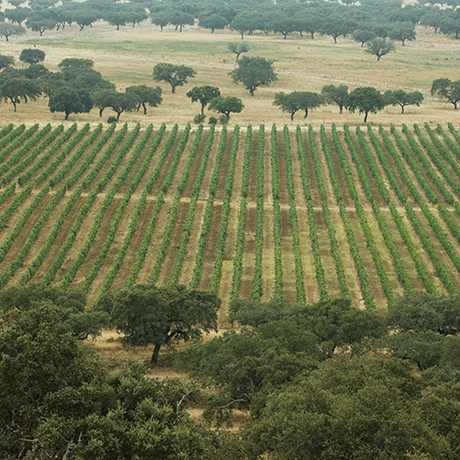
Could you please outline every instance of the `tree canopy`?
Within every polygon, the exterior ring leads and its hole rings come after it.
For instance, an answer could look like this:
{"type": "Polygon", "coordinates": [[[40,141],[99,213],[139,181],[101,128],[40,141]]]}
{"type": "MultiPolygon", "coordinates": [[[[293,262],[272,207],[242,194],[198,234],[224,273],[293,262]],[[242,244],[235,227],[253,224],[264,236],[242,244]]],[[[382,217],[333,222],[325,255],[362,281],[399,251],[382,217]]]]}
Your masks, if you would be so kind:
{"type": "Polygon", "coordinates": [[[269,86],[270,83],[279,79],[278,78],[273,67],[273,62],[261,57],[253,57],[243,56],[238,62],[238,67],[229,73],[235,84],[242,83],[246,89],[250,91],[251,96],[254,96],[254,91],[260,86],[269,86]]]}
{"type": "Polygon", "coordinates": [[[385,99],[381,93],[372,87],[359,87],[349,93],[345,100],[345,107],[351,112],[358,110],[360,114],[365,113],[364,122],[366,122],[369,113],[375,113],[379,110],[382,110],[386,105],[385,99]]]}
{"type": "Polygon", "coordinates": [[[187,341],[201,337],[203,333],[217,329],[217,311],[222,303],[213,292],[193,289],[189,290],[180,285],[158,287],[148,284],[138,284],[129,289],[121,289],[114,291],[110,291],[100,297],[94,308],[98,311],[106,311],[110,316],[118,331],[124,334],[122,341],[128,345],[141,345],[154,344],[154,348],[151,361],[157,363],[160,348],[176,340],[182,340],[187,341]]]}
{"type": "Polygon", "coordinates": [[[221,95],[219,88],[206,85],[207,86],[195,87],[186,94],[191,100],[192,103],[198,101],[200,102],[201,106],[201,114],[204,114],[204,110],[205,106],[215,98],[221,95]]]}
{"type": "Polygon", "coordinates": [[[63,86],[56,91],[49,99],[48,106],[51,112],[65,112],[65,119],[66,121],[71,113],[87,113],[93,108],[93,102],[88,91],[84,89],[82,90],[72,86],[63,86]]]}
{"type": "Polygon", "coordinates": [[[452,81],[446,78],[435,79],[432,83],[431,92],[432,95],[436,95],[439,97],[444,98],[454,105],[454,109],[457,109],[457,104],[460,99],[460,80],[452,81]]]}
{"type": "Polygon", "coordinates": [[[0,293],[0,312],[4,315],[9,312],[17,310],[24,312],[38,309],[44,305],[48,305],[56,307],[58,312],[58,317],[61,321],[57,326],[62,333],[69,333],[77,339],[81,340],[91,337],[95,337],[99,335],[102,328],[109,325],[107,313],[101,312],[91,312],[85,311],[86,301],[86,297],[82,290],[74,289],[70,289],[65,291],[59,287],[31,283],[26,286],[14,286],[4,289],[0,293]]]}
{"type": "Polygon", "coordinates": [[[337,104],[339,108],[340,114],[342,114],[345,103],[346,98],[348,95],[348,86],[344,85],[334,86],[336,85],[326,85],[322,87],[321,93],[325,99],[325,103],[326,102],[330,104],[333,103],[337,104]]]}
{"type": "Polygon", "coordinates": [[[424,98],[421,92],[417,91],[413,92],[406,92],[403,90],[395,90],[393,91],[389,90],[384,93],[384,97],[387,105],[392,105],[394,106],[399,105],[401,108],[401,113],[404,113],[404,108],[409,105],[415,105],[419,106],[422,102],[424,98]]]}
{"type": "Polygon", "coordinates": [[[213,110],[224,115],[228,121],[231,113],[240,113],[244,108],[242,101],[238,98],[234,96],[218,96],[211,101],[209,105],[209,110],[213,110]]]}
{"type": "Polygon", "coordinates": [[[391,52],[395,51],[395,47],[393,42],[389,40],[387,42],[386,38],[381,38],[377,37],[367,42],[365,52],[369,54],[373,55],[377,57],[377,61],[379,62],[381,57],[391,52]]]}
{"type": "Polygon", "coordinates": [[[21,52],[19,59],[21,61],[30,64],[28,65],[37,64],[43,62],[45,58],[45,52],[35,48],[31,49],[23,49],[21,52]]]}
{"type": "Polygon", "coordinates": [[[188,82],[188,78],[192,78],[196,75],[196,71],[189,67],[182,65],[176,65],[168,63],[160,63],[154,66],[153,73],[153,79],[156,81],[164,81],[170,84],[172,89],[172,93],[176,93],[175,92],[176,87],[181,86],[188,82]]]}
{"type": "Polygon", "coordinates": [[[152,88],[145,85],[138,85],[126,88],[126,92],[133,94],[136,99],[137,107],[138,111],[142,105],[144,111],[144,115],[148,114],[147,113],[147,104],[151,107],[156,107],[161,104],[162,100],[161,93],[162,95],[162,90],[160,87],[152,88]]]}
{"type": "Polygon", "coordinates": [[[0,453],[3,458],[88,458],[103,460],[138,458],[160,458],[166,460],[186,459],[191,460],[220,460],[221,446],[229,444],[205,426],[192,421],[185,409],[189,403],[196,400],[200,393],[196,384],[178,379],[159,379],[144,375],[146,370],[140,363],[130,366],[122,366],[110,374],[91,349],[59,330],[60,318],[59,308],[49,304],[43,304],[38,307],[27,311],[16,310],[9,315],[7,323],[0,324],[0,453]]]}

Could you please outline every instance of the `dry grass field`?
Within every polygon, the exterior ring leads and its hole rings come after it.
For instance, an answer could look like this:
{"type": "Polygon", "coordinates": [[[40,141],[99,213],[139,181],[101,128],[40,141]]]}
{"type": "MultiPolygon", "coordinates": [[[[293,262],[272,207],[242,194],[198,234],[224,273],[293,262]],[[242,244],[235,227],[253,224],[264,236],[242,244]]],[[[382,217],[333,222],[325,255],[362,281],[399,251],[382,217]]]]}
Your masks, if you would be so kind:
{"type": "MultiPolygon", "coordinates": [[[[223,95],[234,95],[241,98],[245,106],[243,112],[232,116],[230,125],[291,124],[289,116],[272,105],[274,95],[280,91],[320,91],[325,84],[346,84],[351,90],[358,86],[374,86],[382,92],[391,89],[403,88],[408,91],[421,91],[426,99],[420,107],[406,107],[406,114],[401,115],[397,107],[388,107],[368,120],[374,124],[395,125],[418,123],[458,122],[460,117],[451,104],[431,97],[429,90],[434,79],[444,77],[456,80],[458,76],[459,44],[451,37],[433,33],[429,28],[417,27],[417,40],[402,46],[397,43],[396,52],[385,56],[378,62],[350,38],[339,38],[336,46],[331,37],[317,35],[313,40],[308,36],[291,35],[285,40],[279,35],[265,36],[262,32],[245,37],[251,47],[248,56],[261,56],[273,60],[280,79],[267,88],[258,88],[253,98],[240,86],[233,83],[227,73],[235,67],[234,55],[227,50],[228,42],[241,40],[238,34],[227,30],[213,32],[189,25],[180,33],[167,26],[162,33],[158,27],[146,21],[135,28],[127,26],[118,30],[101,21],[80,32],[77,25],[57,31],[46,31],[42,36],[29,30],[25,36],[11,38],[9,42],[2,42],[1,53],[14,56],[19,67],[23,64],[17,60],[22,49],[35,46],[46,52],[45,66],[56,72],[58,62],[67,57],[90,58],[94,60],[94,68],[115,84],[120,91],[129,86],[138,84],[157,85],[152,78],[153,66],[162,61],[192,66],[197,72],[196,77],[172,94],[169,85],[163,84],[163,103],[156,109],[149,108],[147,116],[135,112],[122,114],[120,121],[145,125],[152,122],[156,125],[160,123],[186,125],[199,111],[199,103],[191,104],[185,93],[194,86],[207,85],[218,86],[223,95]]],[[[61,113],[50,113],[45,98],[20,107],[15,115],[10,104],[0,103],[1,122],[28,123],[43,122],[61,123],[64,117],[61,113]]],[[[299,112],[294,120],[294,124],[355,124],[363,122],[361,115],[345,113],[340,116],[336,106],[324,106],[312,111],[306,121],[299,112]]],[[[102,120],[94,108],[90,114],[71,114],[69,122],[89,122],[94,125],[102,120]]],[[[103,121],[112,113],[106,109],[103,121]]]]}

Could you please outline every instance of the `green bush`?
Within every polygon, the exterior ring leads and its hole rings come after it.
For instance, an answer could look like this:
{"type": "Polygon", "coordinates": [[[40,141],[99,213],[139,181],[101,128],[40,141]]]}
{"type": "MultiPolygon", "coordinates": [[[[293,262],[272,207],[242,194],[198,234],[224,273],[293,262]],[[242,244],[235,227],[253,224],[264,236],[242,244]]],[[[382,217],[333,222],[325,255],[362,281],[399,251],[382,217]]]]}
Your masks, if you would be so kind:
{"type": "Polygon", "coordinates": [[[110,116],[109,118],[108,116],[107,123],[111,124],[113,123],[117,123],[118,121],[118,119],[114,116],[110,116]]]}
{"type": "Polygon", "coordinates": [[[199,114],[195,116],[193,120],[194,123],[199,124],[203,122],[205,120],[206,116],[205,114],[199,114]]]}

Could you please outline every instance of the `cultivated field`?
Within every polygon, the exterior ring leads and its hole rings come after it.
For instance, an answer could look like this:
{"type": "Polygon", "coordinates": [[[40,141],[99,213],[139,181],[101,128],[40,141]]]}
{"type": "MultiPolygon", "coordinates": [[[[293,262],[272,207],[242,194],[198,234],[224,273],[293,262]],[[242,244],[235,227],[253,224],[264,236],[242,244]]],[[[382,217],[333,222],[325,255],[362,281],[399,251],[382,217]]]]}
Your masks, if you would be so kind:
{"type": "MultiPolygon", "coordinates": [[[[42,281],[85,289],[91,303],[102,291],[148,280],[159,284],[177,282],[217,291],[226,303],[233,297],[268,299],[273,296],[310,303],[326,297],[349,296],[357,306],[380,309],[406,290],[423,289],[432,292],[455,292],[460,285],[460,221],[459,196],[460,160],[459,115],[449,104],[430,97],[431,80],[442,77],[457,79],[457,45],[452,39],[418,28],[418,39],[377,62],[349,39],[340,39],[336,46],[330,37],[309,38],[254,35],[247,37],[252,47],[249,54],[273,59],[280,78],[271,87],[257,89],[255,97],[232,83],[227,73],[234,68],[234,56],[226,48],[228,42],[238,40],[238,35],[227,31],[213,34],[191,27],[180,33],[146,24],[117,32],[105,23],[96,23],[92,29],[45,32],[43,39],[32,33],[3,44],[2,53],[19,56],[21,49],[35,45],[46,52],[45,65],[53,71],[64,57],[92,57],[98,70],[121,90],[133,84],[157,85],[151,78],[153,65],[165,61],[189,65],[198,71],[196,78],[173,94],[163,85],[163,103],[145,116],[139,112],[123,113],[116,129],[104,123],[111,112],[71,115],[66,123],[60,113],[51,114],[44,99],[19,106],[17,114],[9,104],[0,104],[2,136],[0,154],[1,205],[0,210],[0,286],[42,281]],[[313,110],[306,121],[298,114],[293,122],[271,103],[277,91],[303,90],[318,91],[327,83],[356,86],[372,85],[381,91],[399,88],[422,91],[426,99],[421,107],[406,107],[406,115],[391,107],[369,117],[373,127],[355,128],[363,119],[359,114],[340,114],[334,105],[313,110]],[[217,85],[223,94],[241,97],[246,107],[242,113],[233,115],[227,129],[187,125],[200,110],[184,94],[195,85],[217,85]]],[[[227,317],[222,309],[221,325],[227,317]]]]}
{"type": "Polygon", "coordinates": [[[459,132],[450,123],[434,131],[427,125],[400,129],[356,128],[318,128],[237,127],[217,131],[200,127],[131,129],[72,127],[42,125],[26,129],[19,125],[2,131],[0,178],[2,189],[0,213],[0,287],[40,281],[85,289],[90,303],[104,290],[149,281],[161,284],[175,282],[216,291],[226,301],[233,297],[268,299],[273,296],[310,303],[329,297],[349,296],[357,305],[380,309],[406,290],[425,289],[431,292],[456,292],[460,284],[460,142],[459,132]]]}

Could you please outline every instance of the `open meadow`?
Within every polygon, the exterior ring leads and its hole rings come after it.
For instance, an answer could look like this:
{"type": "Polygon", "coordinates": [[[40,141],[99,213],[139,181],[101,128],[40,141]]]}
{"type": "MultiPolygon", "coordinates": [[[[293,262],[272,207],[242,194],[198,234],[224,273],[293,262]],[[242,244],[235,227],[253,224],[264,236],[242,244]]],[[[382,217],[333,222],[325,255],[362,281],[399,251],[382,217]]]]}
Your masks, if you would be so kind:
{"type": "MultiPolygon", "coordinates": [[[[2,53],[18,57],[22,49],[34,46],[46,52],[45,66],[54,71],[61,60],[68,57],[92,58],[96,70],[122,90],[133,84],[157,86],[152,77],[153,65],[163,61],[194,67],[198,75],[174,94],[163,83],[163,103],[157,108],[148,108],[146,117],[140,112],[123,113],[115,130],[106,123],[110,108],[101,119],[96,108],[88,114],[72,114],[65,123],[63,114],[49,112],[46,98],[19,105],[15,114],[10,104],[0,103],[1,129],[13,123],[14,129],[1,131],[0,287],[41,281],[84,289],[91,304],[101,292],[149,280],[159,284],[174,282],[217,291],[226,306],[233,297],[267,300],[274,296],[307,303],[343,296],[351,298],[355,305],[380,310],[407,290],[422,289],[431,292],[456,292],[460,286],[460,117],[451,104],[429,96],[432,80],[443,77],[457,80],[459,55],[456,41],[418,26],[416,40],[377,61],[350,39],[339,38],[336,46],[330,37],[308,37],[255,34],[244,38],[252,46],[248,54],[273,60],[280,79],[267,88],[258,88],[253,97],[227,75],[235,67],[234,55],[227,50],[227,43],[239,40],[239,35],[229,31],[211,32],[189,26],[181,33],[144,22],[138,27],[115,28],[99,21],[91,28],[46,32],[42,38],[31,32],[2,45],[2,53]],[[271,102],[278,91],[320,91],[325,84],[375,87],[382,92],[392,88],[423,92],[425,99],[420,107],[408,106],[404,115],[394,106],[369,116],[370,126],[362,125],[362,114],[340,113],[335,105],[312,110],[306,120],[299,112],[292,121],[271,102]],[[191,123],[200,108],[184,95],[192,86],[217,85],[223,95],[234,95],[244,100],[244,112],[232,115],[226,128],[191,123]]],[[[220,324],[226,326],[226,308],[221,309],[220,324]]]]}

